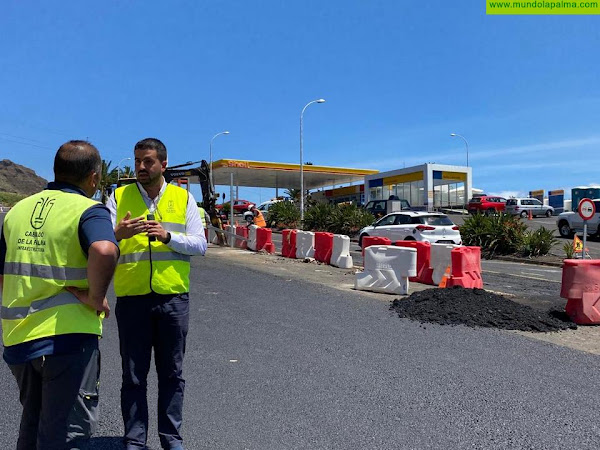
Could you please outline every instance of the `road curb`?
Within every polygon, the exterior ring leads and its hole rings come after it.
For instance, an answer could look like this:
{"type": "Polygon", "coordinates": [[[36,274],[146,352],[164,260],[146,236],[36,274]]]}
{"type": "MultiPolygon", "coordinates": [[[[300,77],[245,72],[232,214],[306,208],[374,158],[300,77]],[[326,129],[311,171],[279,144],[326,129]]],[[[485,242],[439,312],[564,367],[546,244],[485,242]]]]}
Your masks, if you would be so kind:
{"type": "Polygon", "coordinates": [[[540,261],[526,258],[522,258],[507,256],[496,256],[490,260],[499,260],[512,262],[516,262],[525,264],[536,265],[548,266],[561,268],[564,264],[562,262],[540,261]]]}

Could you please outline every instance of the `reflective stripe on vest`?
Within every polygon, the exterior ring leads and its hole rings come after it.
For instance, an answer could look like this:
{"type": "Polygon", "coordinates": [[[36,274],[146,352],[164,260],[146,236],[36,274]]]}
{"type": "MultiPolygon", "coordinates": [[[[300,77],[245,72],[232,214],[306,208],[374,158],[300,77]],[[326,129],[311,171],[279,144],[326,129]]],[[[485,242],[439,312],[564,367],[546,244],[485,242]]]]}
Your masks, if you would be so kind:
{"type": "Polygon", "coordinates": [[[44,299],[31,302],[30,306],[16,307],[8,307],[2,306],[0,313],[1,318],[9,320],[22,319],[30,315],[40,311],[59,306],[70,304],[79,304],[79,301],[72,293],[65,291],[57,295],[44,299]]]}
{"type": "Polygon", "coordinates": [[[85,210],[98,203],[79,194],[53,190],[46,190],[20,201],[6,216],[3,230],[7,248],[4,267],[1,315],[4,345],[8,346],[46,337],[64,334],[81,333],[101,335],[102,331],[102,320],[92,308],[79,302],[77,298],[64,290],[67,285],[87,290],[87,257],[80,245],[78,231],[81,216],[85,210]]]}
{"type": "MultiPolygon", "coordinates": [[[[140,233],[128,239],[120,240],[120,256],[115,275],[114,286],[117,297],[142,295],[154,292],[161,294],[173,294],[189,292],[190,257],[173,251],[166,245],[159,241],[149,241],[147,233],[140,233]]],[[[176,186],[168,184],[161,196],[156,208],[155,217],[164,229],[173,234],[182,234],[186,232],[186,215],[188,200],[188,195],[187,191],[176,186]]],[[[147,216],[149,212],[136,183],[118,188],[115,192],[115,198],[117,205],[117,223],[130,211],[132,217],[147,216]]]]}
{"type": "Polygon", "coordinates": [[[149,251],[145,252],[132,253],[128,254],[119,256],[119,264],[132,263],[142,261],[165,261],[174,260],[185,261],[190,262],[190,256],[182,254],[175,252],[170,252],[152,253],[149,251]]]}
{"type": "Polygon", "coordinates": [[[80,268],[60,267],[44,265],[19,262],[6,262],[4,266],[4,275],[17,275],[41,278],[48,278],[58,280],[87,280],[87,268],[80,268]]]}

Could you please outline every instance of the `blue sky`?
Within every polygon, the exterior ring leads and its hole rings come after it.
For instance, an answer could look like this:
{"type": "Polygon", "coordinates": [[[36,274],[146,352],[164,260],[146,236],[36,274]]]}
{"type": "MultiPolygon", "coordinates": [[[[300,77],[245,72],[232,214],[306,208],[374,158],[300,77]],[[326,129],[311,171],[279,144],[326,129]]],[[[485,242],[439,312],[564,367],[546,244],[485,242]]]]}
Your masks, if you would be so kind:
{"type": "MultiPolygon", "coordinates": [[[[304,117],[304,159],[315,164],[388,170],[429,162],[465,165],[465,143],[448,135],[456,132],[468,138],[474,186],[489,193],[506,195],[600,183],[598,168],[600,161],[600,16],[485,16],[485,0],[361,0],[102,1],[6,1],[0,3],[0,99],[0,156],[30,167],[46,179],[52,179],[52,158],[59,145],[70,138],[89,138],[113,164],[131,155],[136,140],[153,135],[167,144],[171,164],[208,158],[210,137],[226,129],[232,134],[214,139],[214,157],[289,162],[299,162],[299,114],[306,102],[323,97],[327,103],[309,106],[304,117]]],[[[240,197],[262,202],[273,194],[268,189],[240,189],[240,197]]]]}

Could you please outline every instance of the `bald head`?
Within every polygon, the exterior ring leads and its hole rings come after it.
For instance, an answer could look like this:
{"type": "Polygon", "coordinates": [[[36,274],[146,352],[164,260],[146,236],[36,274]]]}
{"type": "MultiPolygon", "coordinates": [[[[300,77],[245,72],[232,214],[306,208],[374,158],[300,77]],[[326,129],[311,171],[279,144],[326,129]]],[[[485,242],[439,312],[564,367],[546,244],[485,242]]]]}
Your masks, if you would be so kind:
{"type": "Polygon", "coordinates": [[[57,152],[54,161],[54,167],[55,181],[60,182],[64,182],[78,186],[85,181],[88,176],[93,172],[100,174],[102,169],[102,162],[99,152],[96,147],[87,141],[77,140],[71,140],[60,147],[57,152]]]}

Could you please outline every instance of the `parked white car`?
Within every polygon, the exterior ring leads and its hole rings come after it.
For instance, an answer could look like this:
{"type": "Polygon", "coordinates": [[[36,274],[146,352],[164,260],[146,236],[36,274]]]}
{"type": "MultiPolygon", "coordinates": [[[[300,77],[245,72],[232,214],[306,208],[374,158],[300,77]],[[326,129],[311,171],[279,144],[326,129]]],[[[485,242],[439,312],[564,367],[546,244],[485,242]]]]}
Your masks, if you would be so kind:
{"type": "Polygon", "coordinates": [[[416,211],[403,211],[386,215],[373,224],[362,229],[359,234],[359,246],[362,246],[362,239],[366,236],[376,236],[385,237],[394,242],[398,240],[413,240],[434,243],[462,244],[459,227],[453,223],[451,219],[445,214],[416,211]]]}
{"type": "MultiPolygon", "coordinates": [[[[561,237],[570,238],[576,233],[583,234],[583,219],[580,217],[578,212],[568,211],[570,212],[564,212],[558,215],[556,223],[561,237]]],[[[596,213],[591,219],[587,221],[587,229],[588,235],[597,235],[600,231],[599,227],[600,221],[600,199],[593,199],[596,209],[596,213]]]]}
{"type": "Polygon", "coordinates": [[[505,214],[519,215],[524,218],[528,216],[530,210],[532,215],[533,216],[542,216],[551,217],[554,213],[554,207],[544,205],[541,201],[535,198],[511,198],[506,201],[505,214]]]}
{"type": "MultiPolygon", "coordinates": [[[[262,213],[264,218],[267,219],[267,214],[269,210],[270,207],[274,204],[285,200],[277,199],[273,199],[275,200],[266,201],[257,206],[257,210],[258,210],[262,213]]],[[[243,215],[246,222],[251,223],[253,222],[253,213],[249,211],[245,211],[243,215]]]]}

